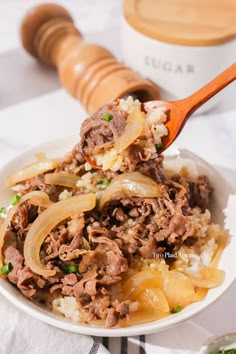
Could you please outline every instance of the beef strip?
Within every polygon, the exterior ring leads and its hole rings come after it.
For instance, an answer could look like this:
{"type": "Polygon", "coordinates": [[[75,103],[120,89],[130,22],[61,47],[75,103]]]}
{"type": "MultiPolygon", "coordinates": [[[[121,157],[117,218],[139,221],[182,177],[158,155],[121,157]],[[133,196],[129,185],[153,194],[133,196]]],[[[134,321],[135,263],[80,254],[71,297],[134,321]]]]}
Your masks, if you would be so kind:
{"type": "Polygon", "coordinates": [[[112,147],[114,143],[115,139],[121,135],[124,130],[128,113],[125,111],[120,109],[117,105],[111,103],[105,105],[96,112],[90,117],[85,120],[82,125],[80,134],[81,138],[80,144],[82,152],[86,155],[90,155],[98,153],[112,147]],[[103,119],[103,114],[109,114],[113,117],[109,122],[103,119]]]}
{"type": "Polygon", "coordinates": [[[59,258],[63,261],[70,261],[70,260],[79,258],[80,255],[87,253],[87,250],[81,248],[83,244],[83,235],[82,231],[73,237],[73,238],[70,244],[69,245],[63,244],[60,246],[59,251],[59,258]]]}
{"type": "Polygon", "coordinates": [[[59,165],[55,172],[66,172],[70,174],[78,175],[82,175],[85,171],[84,166],[85,161],[81,148],[80,144],[76,144],[71,152],[67,153],[63,160],[59,162],[59,165]]]}
{"type": "Polygon", "coordinates": [[[65,188],[61,186],[49,185],[47,185],[44,181],[44,175],[40,175],[33,177],[33,178],[26,181],[24,185],[24,189],[21,192],[22,195],[30,192],[36,190],[42,191],[48,194],[49,198],[54,202],[58,201],[59,196],[60,194],[65,188]]]}
{"type": "Polygon", "coordinates": [[[12,269],[7,276],[10,282],[14,283],[25,296],[31,298],[35,295],[38,289],[42,289],[46,286],[46,281],[40,277],[32,273],[28,267],[24,265],[24,257],[17,248],[17,241],[16,234],[9,230],[5,235],[4,243],[3,252],[5,259],[5,263],[11,263],[12,269]]]}
{"type": "Polygon", "coordinates": [[[196,183],[192,182],[189,182],[188,191],[189,193],[188,198],[189,202],[189,206],[192,208],[196,206],[200,207],[203,211],[204,210],[209,206],[209,200],[212,189],[210,186],[209,178],[204,175],[200,175],[202,176],[199,176],[196,183]]]}
{"type": "Polygon", "coordinates": [[[191,208],[198,207],[202,210],[204,211],[205,209],[209,207],[210,197],[213,190],[210,184],[209,179],[206,175],[201,175],[196,179],[198,180],[193,180],[189,178],[184,178],[177,174],[172,177],[172,181],[176,182],[183,187],[184,186],[186,190],[186,195],[188,202],[188,206],[191,208]]]}
{"type": "Polygon", "coordinates": [[[163,183],[166,181],[166,177],[164,173],[162,164],[163,158],[161,155],[159,155],[155,158],[147,161],[143,161],[138,164],[136,168],[142,174],[151,178],[158,183],[163,183]]]}
{"type": "Polygon", "coordinates": [[[105,204],[104,211],[109,217],[106,219],[106,223],[110,223],[110,229],[121,242],[120,248],[127,258],[133,255],[138,254],[145,258],[150,258],[155,257],[155,254],[164,252],[166,249],[176,251],[188,238],[192,239],[194,231],[193,224],[183,213],[183,207],[187,202],[187,198],[179,198],[177,193],[182,193],[183,191],[176,192],[174,200],[171,199],[168,193],[168,187],[163,186],[161,189],[161,198],[128,198],[114,199],[105,204]],[[129,219],[133,221],[128,223],[124,222],[129,219]]]}

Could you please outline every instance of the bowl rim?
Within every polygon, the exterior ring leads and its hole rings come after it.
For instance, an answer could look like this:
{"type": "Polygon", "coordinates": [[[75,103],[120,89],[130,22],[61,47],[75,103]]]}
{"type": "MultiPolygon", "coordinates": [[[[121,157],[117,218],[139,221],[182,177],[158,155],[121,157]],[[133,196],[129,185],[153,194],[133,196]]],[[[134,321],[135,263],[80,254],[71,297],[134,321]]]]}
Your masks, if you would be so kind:
{"type": "MultiPolygon", "coordinates": [[[[154,333],[160,331],[173,327],[199,314],[205,309],[214,303],[226,292],[236,279],[236,272],[227,285],[221,284],[222,290],[214,296],[213,300],[207,298],[199,302],[188,306],[182,311],[173,316],[169,316],[159,320],[133,326],[107,329],[107,328],[91,325],[81,324],[57,315],[42,308],[25,297],[9,282],[4,279],[0,279],[0,293],[8,300],[18,308],[36,319],[53,326],[68,331],[87,335],[113,337],[122,337],[154,333]]],[[[78,143],[78,136],[67,136],[45,142],[32,146],[20,153],[3,165],[0,169],[0,176],[4,175],[4,171],[12,165],[16,164],[26,156],[26,159],[43,149],[46,154],[50,155],[50,149],[55,151],[63,145],[63,150],[65,154],[67,151],[67,147],[71,150],[77,141],[78,143]]],[[[202,163],[206,166],[220,178],[225,181],[225,178],[221,176],[217,169],[212,166],[199,156],[185,149],[172,148],[174,155],[179,152],[197,159],[197,162],[202,163]]],[[[236,193],[235,189],[227,180],[227,185],[230,187],[231,193],[236,193]]]]}

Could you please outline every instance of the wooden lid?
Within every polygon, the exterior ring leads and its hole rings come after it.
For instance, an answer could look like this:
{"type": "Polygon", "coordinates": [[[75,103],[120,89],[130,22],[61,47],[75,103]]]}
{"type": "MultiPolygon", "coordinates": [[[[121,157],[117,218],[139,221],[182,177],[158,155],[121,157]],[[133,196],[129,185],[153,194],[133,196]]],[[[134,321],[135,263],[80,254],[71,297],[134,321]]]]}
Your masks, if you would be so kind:
{"type": "Polygon", "coordinates": [[[165,42],[182,45],[195,46],[200,46],[215,45],[228,41],[236,36],[236,0],[124,0],[124,15],[128,23],[136,30],[149,37],[165,42]]]}

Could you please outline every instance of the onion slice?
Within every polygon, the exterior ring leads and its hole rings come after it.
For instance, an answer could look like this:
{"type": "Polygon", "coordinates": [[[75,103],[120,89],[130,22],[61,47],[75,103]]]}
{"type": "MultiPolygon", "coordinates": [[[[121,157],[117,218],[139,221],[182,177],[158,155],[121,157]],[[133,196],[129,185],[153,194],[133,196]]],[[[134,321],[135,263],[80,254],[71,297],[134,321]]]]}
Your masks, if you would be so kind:
{"type": "Polygon", "coordinates": [[[30,204],[37,205],[46,208],[50,206],[50,205],[54,203],[50,201],[48,195],[45,193],[41,191],[32,191],[22,196],[18,203],[13,207],[11,208],[6,217],[0,228],[0,266],[2,266],[3,262],[2,248],[4,243],[4,237],[12,218],[18,209],[20,205],[21,205],[28,200],[30,204]]]}
{"type": "Polygon", "coordinates": [[[199,278],[191,276],[189,278],[195,286],[203,288],[213,288],[221,285],[224,281],[225,274],[222,270],[215,268],[205,267],[207,268],[200,269],[200,271],[199,272],[201,277],[199,278]]]}
{"type": "Polygon", "coordinates": [[[171,310],[170,309],[168,302],[165,295],[161,289],[157,287],[158,288],[148,288],[148,287],[143,291],[141,293],[137,299],[142,309],[147,311],[162,312],[167,313],[171,310]]]}
{"type": "Polygon", "coordinates": [[[75,212],[79,214],[85,211],[91,210],[95,207],[96,203],[96,194],[86,194],[84,195],[74,196],[65,200],[60,201],[54,204],[40,214],[31,226],[25,240],[24,247],[24,252],[25,262],[28,267],[35,273],[46,277],[55,275],[56,271],[43,266],[40,260],[40,252],[41,246],[47,236],[50,232],[57,224],[66,219],[72,216],[75,212]]]}
{"type": "Polygon", "coordinates": [[[101,197],[99,207],[102,209],[106,202],[110,200],[118,197],[123,195],[131,197],[135,196],[136,197],[145,197],[143,198],[159,197],[160,195],[159,185],[153,180],[151,178],[144,175],[139,172],[135,171],[130,173],[124,173],[114,178],[101,197]]]}
{"type": "Polygon", "coordinates": [[[217,267],[220,260],[222,254],[228,242],[229,238],[227,232],[222,230],[222,231],[216,233],[215,237],[217,242],[217,248],[210,262],[210,265],[208,266],[215,268],[217,267]]]}
{"type": "Polygon", "coordinates": [[[7,182],[9,186],[12,186],[20,182],[24,181],[33,177],[40,174],[44,173],[48,171],[53,170],[58,167],[58,163],[56,161],[49,159],[45,157],[43,160],[43,154],[41,154],[36,157],[38,157],[37,161],[31,164],[26,166],[14,173],[7,177],[7,182]]]}
{"type": "Polygon", "coordinates": [[[57,185],[64,186],[72,188],[75,188],[77,183],[80,178],[79,176],[71,175],[73,174],[61,173],[48,173],[50,174],[46,174],[44,180],[46,184],[53,185],[57,185]]]}
{"type": "Polygon", "coordinates": [[[118,137],[114,145],[115,150],[119,153],[123,151],[137,139],[141,134],[144,128],[145,118],[145,113],[141,111],[137,108],[133,108],[135,109],[128,115],[127,122],[124,131],[121,135],[122,136],[118,137]]]}

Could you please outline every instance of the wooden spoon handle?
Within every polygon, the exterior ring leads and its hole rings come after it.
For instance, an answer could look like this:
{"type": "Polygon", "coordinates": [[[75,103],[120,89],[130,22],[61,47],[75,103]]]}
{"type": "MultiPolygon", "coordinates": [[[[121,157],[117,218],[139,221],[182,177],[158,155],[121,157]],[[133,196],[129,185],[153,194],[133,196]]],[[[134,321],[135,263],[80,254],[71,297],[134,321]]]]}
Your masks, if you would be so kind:
{"type": "Polygon", "coordinates": [[[192,95],[182,100],[176,102],[181,110],[186,119],[195,111],[207,101],[216,94],[229,84],[236,79],[236,62],[233,64],[219,75],[192,95]]]}

